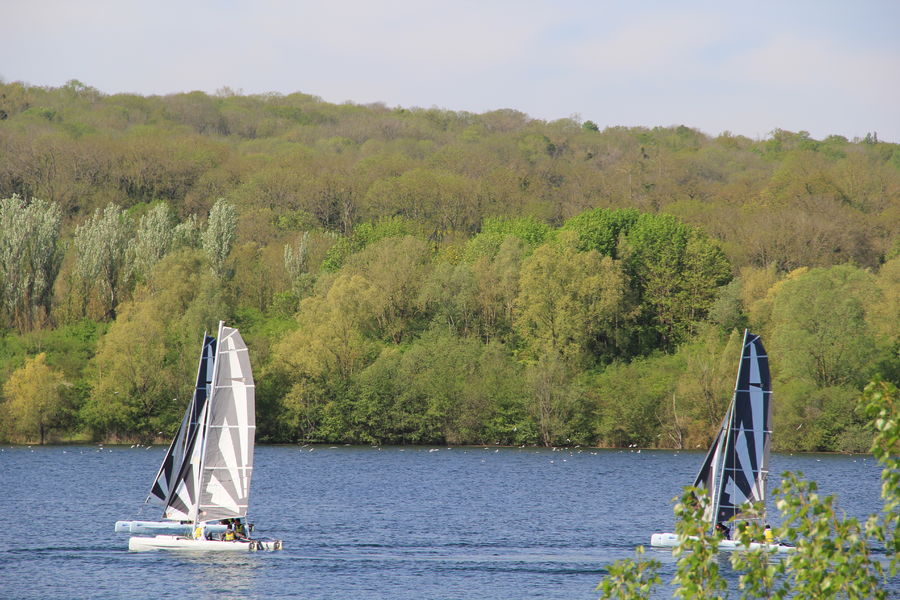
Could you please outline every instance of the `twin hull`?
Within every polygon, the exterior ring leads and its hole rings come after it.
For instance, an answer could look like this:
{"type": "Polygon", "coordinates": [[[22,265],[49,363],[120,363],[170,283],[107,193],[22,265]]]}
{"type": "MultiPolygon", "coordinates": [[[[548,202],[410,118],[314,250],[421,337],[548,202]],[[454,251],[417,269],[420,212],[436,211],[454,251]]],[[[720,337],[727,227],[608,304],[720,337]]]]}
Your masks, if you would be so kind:
{"type": "Polygon", "coordinates": [[[206,551],[241,552],[282,550],[282,544],[280,540],[223,541],[217,540],[195,539],[171,535],[157,535],[153,537],[130,537],[129,542],[129,551],[173,550],[206,551]]]}
{"type": "MultiPolygon", "coordinates": [[[[719,542],[718,550],[723,551],[739,551],[763,549],[772,553],[785,553],[793,551],[795,547],[773,543],[751,542],[749,546],[744,545],[734,540],[723,540],[719,542]]],[[[656,533],[651,536],[651,546],[658,548],[672,548],[678,546],[681,540],[679,536],[673,533],[656,533]]]]}

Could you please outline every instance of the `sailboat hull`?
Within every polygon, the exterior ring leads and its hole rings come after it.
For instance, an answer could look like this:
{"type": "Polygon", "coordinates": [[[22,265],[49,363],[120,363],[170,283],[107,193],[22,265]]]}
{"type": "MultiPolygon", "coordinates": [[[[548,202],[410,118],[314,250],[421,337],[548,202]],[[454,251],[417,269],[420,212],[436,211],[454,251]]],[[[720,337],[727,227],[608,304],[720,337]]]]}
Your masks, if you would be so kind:
{"type": "MultiPolygon", "coordinates": [[[[794,547],[775,543],[751,542],[748,546],[740,543],[734,540],[720,540],[718,548],[719,551],[742,551],[763,549],[774,554],[781,553],[787,553],[793,551],[794,547]]],[[[672,548],[679,545],[681,538],[677,535],[673,533],[656,533],[651,536],[651,547],[658,548],[672,548]]]]}
{"type": "Polygon", "coordinates": [[[140,537],[136,536],[129,539],[129,551],[175,550],[211,552],[239,552],[262,551],[273,551],[282,549],[282,540],[262,540],[228,541],[197,539],[171,535],[157,535],[153,537],[140,537]]]}

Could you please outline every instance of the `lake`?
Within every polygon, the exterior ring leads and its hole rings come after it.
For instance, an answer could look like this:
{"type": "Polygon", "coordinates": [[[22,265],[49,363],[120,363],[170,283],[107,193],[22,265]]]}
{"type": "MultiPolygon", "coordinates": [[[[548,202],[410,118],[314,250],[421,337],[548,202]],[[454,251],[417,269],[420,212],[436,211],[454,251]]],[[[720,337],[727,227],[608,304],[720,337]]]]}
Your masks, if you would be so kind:
{"type": "MultiPolygon", "coordinates": [[[[112,533],[116,519],[158,519],[157,508],[140,508],[166,448],[58,446],[0,448],[0,509],[6,534],[0,542],[0,597],[24,599],[133,598],[293,598],[314,600],[547,599],[585,600],[599,597],[595,589],[610,561],[633,556],[636,545],[647,545],[652,532],[673,530],[672,498],[693,479],[704,455],[700,452],[509,448],[267,446],[257,447],[250,519],[257,535],[283,538],[285,551],[231,556],[127,552],[127,535],[112,533]]],[[[774,454],[771,461],[772,472],[799,471],[818,482],[823,494],[835,493],[846,515],[860,517],[880,509],[880,468],[870,456],[774,454]]],[[[647,551],[663,562],[662,581],[671,581],[675,561],[667,551],[647,551]]],[[[722,567],[736,591],[736,576],[724,562],[722,567]]],[[[671,597],[671,588],[662,587],[658,597],[671,597]]]]}

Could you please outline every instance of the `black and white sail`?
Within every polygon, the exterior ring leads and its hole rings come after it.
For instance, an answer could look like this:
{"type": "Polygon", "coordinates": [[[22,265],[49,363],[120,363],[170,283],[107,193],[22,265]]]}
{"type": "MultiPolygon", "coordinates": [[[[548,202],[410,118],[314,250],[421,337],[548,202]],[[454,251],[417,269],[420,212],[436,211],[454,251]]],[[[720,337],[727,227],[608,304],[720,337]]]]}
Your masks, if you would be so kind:
{"type": "Polygon", "coordinates": [[[705,459],[694,485],[709,490],[710,508],[706,516],[711,524],[742,516],[751,503],[765,503],[771,432],[771,381],[767,355],[759,336],[745,330],[740,362],[733,399],[719,432],[705,459]]]}
{"type": "Polygon", "coordinates": [[[255,429],[255,388],[247,348],[237,329],[226,327],[220,322],[211,370],[209,398],[198,411],[196,435],[185,440],[184,461],[175,477],[164,508],[164,519],[197,522],[246,516],[252,472],[255,429]]]}
{"type": "Polygon", "coordinates": [[[195,387],[191,401],[186,411],[179,428],[163,460],[146,501],[165,506],[174,490],[174,484],[177,474],[181,471],[189,457],[189,449],[200,428],[201,416],[210,392],[212,380],[216,342],[215,338],[204,334],[195,387]]]}

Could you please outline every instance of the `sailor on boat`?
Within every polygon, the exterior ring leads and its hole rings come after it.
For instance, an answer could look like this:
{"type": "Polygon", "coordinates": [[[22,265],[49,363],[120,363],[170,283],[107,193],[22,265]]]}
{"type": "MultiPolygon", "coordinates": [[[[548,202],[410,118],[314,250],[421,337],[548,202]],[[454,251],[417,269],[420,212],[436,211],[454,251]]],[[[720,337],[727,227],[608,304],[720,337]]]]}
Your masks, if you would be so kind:
{"type": "Polygon", "coordinates": [[[225,531],[223,535],[223,541],[235,541],[235,533],[233,525],[230,520],[226,520],[227,522],[225,531]]]}

